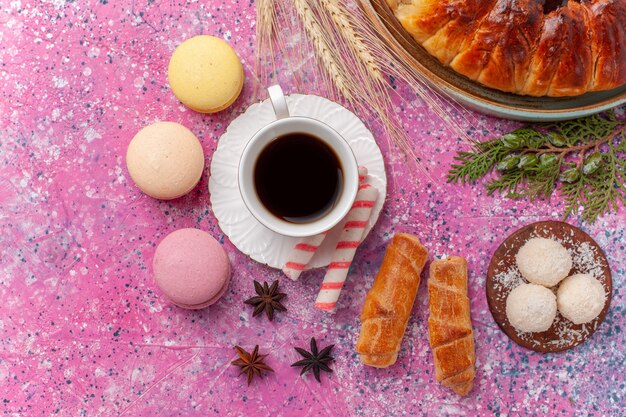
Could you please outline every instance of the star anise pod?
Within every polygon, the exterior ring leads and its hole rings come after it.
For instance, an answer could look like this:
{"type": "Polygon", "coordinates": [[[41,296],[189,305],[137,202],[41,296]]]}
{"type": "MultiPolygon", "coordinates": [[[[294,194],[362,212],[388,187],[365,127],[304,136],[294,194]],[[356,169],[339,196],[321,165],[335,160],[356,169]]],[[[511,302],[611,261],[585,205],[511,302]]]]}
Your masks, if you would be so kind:
{"type": "Polygon", "coordinates": [[[309,370],[313,371],[316,380],[321,383],[320,376],[320,371],[323,371],[331,373],[333,372],[328,365],[334,360],[334,356],[329,355],[335,344],[326,347],[320,351],[318,351],[317,343],[314,337],[312,337],[310,342],[311,352],[309,352],[304,349],[297,347],[294,348],[304,359],[298,361],[291,365],[292,367],[303,366],[300,376],[309,370]]]}
{"type": "Polygon", "coordinates": [[[281,301],[287,294],[278,292],[278,281],[274,281],[269,287],[266,281],[262,285],[254,279],[254,284],[255,290],[258,295],[250,298],[243,302],[246,304],[255,306],[253,317],[254,317],[260,314],[264,311],[271,322],[274,317],[274,310],[282,311],[286,311],[286,309],[281,303],[281,301]]]}
{"type": "Polygon", "coordinates": [[[275,372],[271,367],[264,363],[264,358],[268,356],[267,354],[258,354],[259,345],[256,345],[252,353],[252,355],[239,346],[234,346],[240,358],[231,362],[232,365],[238,366],[242,369],[239,375],[246,373],[247,377],[248,385],[250,385],[255,374],[261,378],[261,371],[275,372]]]}

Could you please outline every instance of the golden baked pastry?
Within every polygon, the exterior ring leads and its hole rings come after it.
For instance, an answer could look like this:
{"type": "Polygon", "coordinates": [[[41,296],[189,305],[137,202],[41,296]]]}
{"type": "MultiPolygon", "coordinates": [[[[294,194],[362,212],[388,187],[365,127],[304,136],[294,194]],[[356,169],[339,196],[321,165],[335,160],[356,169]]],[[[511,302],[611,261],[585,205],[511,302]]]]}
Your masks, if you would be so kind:
{"type": "Polygon", "coordinates": [[[403,27],[432,55],[445,65],[479,83],[502,91],[531,96],[574,96],[593,91],[610,90],[626,84],[626,0],[387,0],[388,4],[403,27]]]}
{"type": "Polygon", "coordinates": [[[404,233],[397,233],[387,248],[382,264],[372,286],[366,297],[361,316],[361,331],[356,346],[356,350],[360,355],[361,362],[366,365],[381,368],[385,368],[395,363],[419,286],[420,276],[428,257],[428,253],[426,249],[415,236],[404,233]]]}
{"type": "Polygon", "coordinates": [[[470,314],[470,301],[467,295],[467,263],[463,257],[452,256],[444,260],[434,260],[430,266],[430,275],[428,283],[430,316],[428,322],[430,343],[433,353],[436,379],[444,385],[462,396],[467,395],[472,388],[475,374],[475,352],[473,332],[470,314]]]}

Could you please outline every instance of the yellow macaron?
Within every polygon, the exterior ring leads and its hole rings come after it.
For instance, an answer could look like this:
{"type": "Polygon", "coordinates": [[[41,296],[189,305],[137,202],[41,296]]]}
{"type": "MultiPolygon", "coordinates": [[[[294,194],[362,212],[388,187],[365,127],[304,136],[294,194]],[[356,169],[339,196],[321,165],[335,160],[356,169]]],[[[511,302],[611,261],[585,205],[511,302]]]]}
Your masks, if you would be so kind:
{"type": "Polygon", "coordinates": [[[244,79],[243,67],[239,58],[231,46],[222,39],[207,35],[200,35],[187,40],[177,47],[170,60],[168,68],[168,79],[174,95],[184,104],[193,110],[204,113],[212,113],[220,111],[231,105],[237,98],[242,90],[244,79]]]}

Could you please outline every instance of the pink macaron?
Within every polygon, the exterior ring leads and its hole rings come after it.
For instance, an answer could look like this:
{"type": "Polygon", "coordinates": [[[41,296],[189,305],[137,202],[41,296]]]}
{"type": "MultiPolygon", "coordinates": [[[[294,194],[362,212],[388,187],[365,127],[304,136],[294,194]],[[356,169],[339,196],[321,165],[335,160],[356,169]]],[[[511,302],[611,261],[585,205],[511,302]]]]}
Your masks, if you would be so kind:
{"type": "Polygon", "coordinates": [[[153,270],[156,283],[164,294],[177,306],[189,309],[201,309],[215,303],[225,292],[228,286],[231,274],[229,258],[221,245],[209,234],[201,230],[190,228],[176,230],[164,238],[157,247],[153,261],[153,270]]]}

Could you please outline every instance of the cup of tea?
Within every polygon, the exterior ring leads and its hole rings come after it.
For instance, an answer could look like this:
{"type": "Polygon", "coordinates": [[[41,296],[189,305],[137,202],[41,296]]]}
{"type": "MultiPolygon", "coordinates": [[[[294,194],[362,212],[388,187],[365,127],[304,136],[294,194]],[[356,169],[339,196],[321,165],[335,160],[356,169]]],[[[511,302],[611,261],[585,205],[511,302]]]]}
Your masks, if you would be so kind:
{"type": "Polygon", "coordinates": [[[358,166],[350,145],[337,131],[317,119],[301,116],[290,116],[286,100],[280,86],[276,85],[267,89],[277,119],[262,128],[252,137],[244,149],[239,163],[238,174],[239,189],[244,202],[251,213],[258,221],[271,230],[282,235],[296,237],[312,236],[329,230],[344,218],[354,202],[358,189],[358,166]]]}

